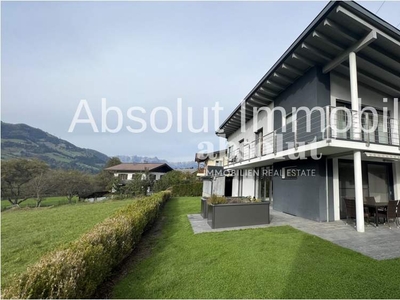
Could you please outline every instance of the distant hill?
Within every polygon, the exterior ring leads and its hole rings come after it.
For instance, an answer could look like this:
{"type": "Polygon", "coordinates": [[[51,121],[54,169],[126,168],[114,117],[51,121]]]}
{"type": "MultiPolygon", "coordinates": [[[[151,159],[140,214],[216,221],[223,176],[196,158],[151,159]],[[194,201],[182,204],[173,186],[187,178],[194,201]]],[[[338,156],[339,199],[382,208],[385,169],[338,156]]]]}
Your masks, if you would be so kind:
{"type": "Polygon", "coordinates": [[[166,163],[170,166],[175,169],[189,169],[193,168],[193,169],[197,168],[197,164],[193,159],[192,163],[191,161],[185,162],[168,162],[167,160],[156,158],[158,157],[151,157],[132,155],[134,156],[121,155],[117,155],[123,163],[142,163],[146,162],[151,163],[166,163]]]}
{"type": "Polygon", "coordinates": [[[4,160],[15,158],[37,158],[42,160],[49,164],[49,166],[53,168],[74,169],[94,173],[100,171],[107,161],[109,157],[95,150],[80,148],[64,140],[58,138],[48,133],[36,128],[23,124],[12,124],[1,122],[1,159],[4,160]]]}

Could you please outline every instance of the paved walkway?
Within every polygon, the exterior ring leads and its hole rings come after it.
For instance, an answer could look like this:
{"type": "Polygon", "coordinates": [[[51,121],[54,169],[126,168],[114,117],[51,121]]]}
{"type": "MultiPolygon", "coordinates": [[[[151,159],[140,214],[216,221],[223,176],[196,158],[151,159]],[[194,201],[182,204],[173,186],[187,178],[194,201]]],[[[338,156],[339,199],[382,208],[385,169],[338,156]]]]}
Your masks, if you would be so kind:
{"type": "Polygon", "coordinates": [[[345,225],[344,221],[328,222],[317,222],[293,216],[283,213],[271,210],[271,223],[267,225],[250,226],[219,229],[213,229],[207,224],[207,220],[203,219],[200,214],[188,215],[192,228],[195,234],[210,232],[216,232],[232,230],[239,230],[251,228],[264,228],[288,225],[307,233],[311,234],[362,254],[378,260],[391,259],[400,257],[400,229],[392,225],[392,229],[389,229],[387,225],[382,225],[376,228],[371,225],[366,226],[366,233],[358,233],[352,225],[345,225]]]}

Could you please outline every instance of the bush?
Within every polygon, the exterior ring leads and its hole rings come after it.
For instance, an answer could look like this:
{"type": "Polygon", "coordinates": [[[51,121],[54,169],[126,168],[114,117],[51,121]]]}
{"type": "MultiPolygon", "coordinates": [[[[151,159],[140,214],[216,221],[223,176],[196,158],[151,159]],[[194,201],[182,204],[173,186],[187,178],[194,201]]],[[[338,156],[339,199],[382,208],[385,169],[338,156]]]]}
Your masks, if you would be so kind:
{"type": "Polygon", "coordinates": [[[28,268],[26,272],[14,280],[12,284],[4,291],[3,298],[90,298],[98,287],[110,274],[111,270],[129,255],[139,241],[143,233],[156,219],[162,206],[170,197],[170,192],[161,192],[149,197],[138,200],[116,212],[114,215],[100,223],[76,241],[59,250],[53,251],[42,257],[40,261],[28,268]]]}
{"type": "Polygon", "coordinates": [[[179,185],[176,185],[172,187],[172,196],[176,197],[201,196],[202,194],[203,185],[202,182],[197,182],[195,183],[179,185]]]}
{"type": "Polygon", "coordinates": [[[208,204],[214,204],[212,205],[221,204],[226,204],[228,202],[226,197],[220,196],[218,196],[214,194],[207,200],[208,204]]]}

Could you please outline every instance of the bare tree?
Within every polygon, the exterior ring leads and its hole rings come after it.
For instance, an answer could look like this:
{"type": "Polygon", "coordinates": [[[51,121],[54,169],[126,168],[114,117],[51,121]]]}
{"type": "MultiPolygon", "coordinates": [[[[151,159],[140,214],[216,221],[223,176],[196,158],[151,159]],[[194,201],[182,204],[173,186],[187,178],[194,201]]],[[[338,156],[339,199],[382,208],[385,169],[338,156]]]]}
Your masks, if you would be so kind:
{"type": "Polygon", "coordinates": [[[1,167],[2,174],[1,175],[1,186],[2,196],[7,198],[8,201],[14,206],[18,206],[24,201],[28,199],[30,195],[27,185],[32,179],[41,174],[46,172],[49,168],[45,162],[39,160],[17,159],[2,162],[1,167]]]}
{"type": "Polygon", "coordinates": [[[58,183],[54,180],[56,172],[54,171],[43,171],[27,183],[27,188],[29,192],[36,201],[36,207],[40,207],[40,206],[46,195],[51,194],[56,194],[55,188],[58,183]]]}

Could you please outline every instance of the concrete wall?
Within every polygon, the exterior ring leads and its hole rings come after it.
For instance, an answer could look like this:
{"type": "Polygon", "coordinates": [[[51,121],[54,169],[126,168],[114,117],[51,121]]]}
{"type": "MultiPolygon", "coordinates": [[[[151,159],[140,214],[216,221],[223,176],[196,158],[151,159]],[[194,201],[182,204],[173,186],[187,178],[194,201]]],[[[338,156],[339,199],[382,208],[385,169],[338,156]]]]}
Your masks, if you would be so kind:
{"type": "Polygon", "coordinates": [[[211,189],[211,185],[212,179],[207,178],[203,178],[203,189],[202,196],[205,197],[210,197],[212,193],[211,189]]]}
{"type": "Polygon", "coordinates": [[[328,187],[326,177],[326,158],[319,160],[314,160],[310,159],[306,160],[287,161],[274,164],[274,172],[283,172],[283,168],[291,168],[305,170],[315,170],[315,176],[298,176],[297,179],[284,179],[278,176],[273,176],[273,206],[274,210],[280,211],[301,217],[317,221],[327,221],[327,215],[329,215],[329,220],[333,222],[333,206],[332,175],[332,163],[328,161],[328,187]]]}
{"type": "Polygon", "coordinates": [[[225,190],[225,177],[218,177],[214,179],[207,177],[208,178],[203,178],[203,189],[202,196],[205,197],[209,197],[214,194],[220,196],[224,196],[225,190]]]}

